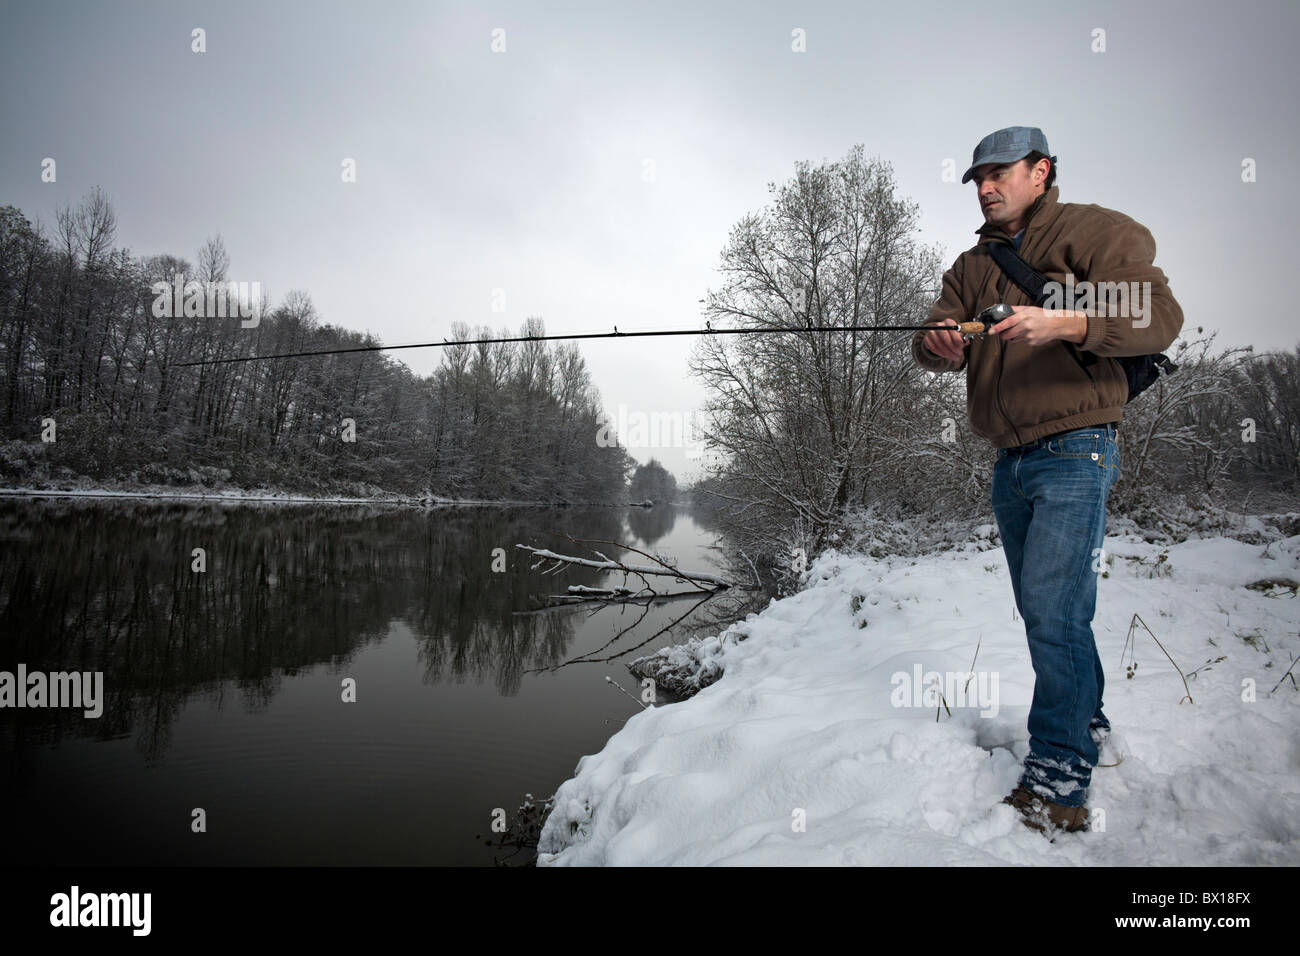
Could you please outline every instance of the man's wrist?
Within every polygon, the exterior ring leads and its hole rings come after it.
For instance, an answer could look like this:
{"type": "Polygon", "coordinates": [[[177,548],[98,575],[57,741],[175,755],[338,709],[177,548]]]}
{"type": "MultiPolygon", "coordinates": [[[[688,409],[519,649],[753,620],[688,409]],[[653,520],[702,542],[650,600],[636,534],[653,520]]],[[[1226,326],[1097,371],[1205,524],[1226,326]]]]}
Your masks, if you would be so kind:
{"type": "Polygon", "coordinates": [[[1086,340],[1088,331],[1088,316],[1086,312],[1075,310],[1060,312],[1065,325],[1062,338],[1076,345],[1081,345],[1086,340]]]}

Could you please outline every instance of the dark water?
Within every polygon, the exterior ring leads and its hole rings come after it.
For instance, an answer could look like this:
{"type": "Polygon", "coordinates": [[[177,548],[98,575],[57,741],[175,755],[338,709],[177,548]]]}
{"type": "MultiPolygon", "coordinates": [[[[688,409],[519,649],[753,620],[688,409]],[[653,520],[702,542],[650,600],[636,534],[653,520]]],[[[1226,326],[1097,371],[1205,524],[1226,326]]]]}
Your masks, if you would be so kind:
{"type": "Polygon", "coordinates": [[[713,569],[712,537],[680,509],[459,509],[11,501],[0,503],[0,671],[103,671],[105,704],[98,720],[71,709],[0,709],[0,787],[6,862],[13,864],[491,864],[507,854],[484,847],[496,807],[512,820],[527,791],[539,802],[569,777],[582,754],[595,753],[639,705],[604,680],[607,674],[633,694],[640,691],[625,662],[690,635],[689,626],[735,614],[717,598],[692,611],[694,599],[655,606],[532,612],[568,585],[623,583],[586,568],[542,576],[516,542],[590,556],[589,549],[558,537],[616,540],[676,557],[685,568],[713,569]],[[206,572],[192,571],[194,548],[206,549],[206,572]],[[495,548],[508,553],[507,571],[493,572],[495,548]],[[206,832],[191,831],[195,807],[206,813],[206,832]],[[343,679],[355,679],[355,703],[343,702],[343,679]],[[684,623],[631,650],[684,614],[684,623]]]}

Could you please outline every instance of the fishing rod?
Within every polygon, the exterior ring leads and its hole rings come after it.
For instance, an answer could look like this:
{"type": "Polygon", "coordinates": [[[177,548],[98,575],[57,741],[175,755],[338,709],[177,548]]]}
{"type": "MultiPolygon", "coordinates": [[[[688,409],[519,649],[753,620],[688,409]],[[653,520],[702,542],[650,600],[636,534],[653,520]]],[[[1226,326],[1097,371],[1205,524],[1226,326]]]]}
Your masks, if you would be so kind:
{"type": "Polygon", "coordinates": [[[348,348],[209,359],[175,363],[169,367],[186,367],[279,359],[402,349],[529,342],[687,335],[723,335],[768,334],[800,332],[870,332],[950,330],[960,332],[964,338],[982,337],[996,323],[1012,314],[1013,309],[1003,303],[985,309],[973,320],[948,325],[894,326],[859,326],[829,327],[809,325],[805,327],[746,329],[715,329],[707,321],[704,329],[663,330],[619,332],[616,325],[613,332],[554,335],[529,335],[503,338],[458,340],[392,345],[357,346],[348,348]]]}

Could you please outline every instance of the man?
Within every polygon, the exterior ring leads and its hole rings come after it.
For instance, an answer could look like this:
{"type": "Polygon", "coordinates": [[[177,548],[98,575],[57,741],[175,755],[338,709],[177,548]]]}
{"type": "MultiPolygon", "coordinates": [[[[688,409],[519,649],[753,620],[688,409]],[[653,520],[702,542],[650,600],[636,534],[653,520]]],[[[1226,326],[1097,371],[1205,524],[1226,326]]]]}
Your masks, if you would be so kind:
{"type": "Polygon", "coordinates": [[[998,448],[990,496],[1011,575],[1014,597],[1024,622],[1036,681],[1028,722],[1030,745],[1018,786],[1004,801],[1019,810],[1028,826],[1043,831],[1084,829],[1087,819],[1086,794],[1109,723],[1102,710],[1103,671],[1091,629],[1110,490],[1119,474],[1118,428],[1128,394],[1127,376],[1115,357],[1156,353],[1171,345],[1184,321],[1162,270],[1154,266],[1155,243],[1148,229],[1129,217],[1098,205],[1059,203],[1055,159],[1040,128],[1010,126],[982,139],[961,182],[974,180],[984,220],[976,246],[962,253],[943,277],[942,291],[925,324],[942,325],[969,319],[1000,301],[1015,309],[981,338],[965,339],[956,331],[918,331],[911,342],[916,362],[933,372],[966,370],[968,415],[972,430],[998,448]],[[1045,310],[1007,276],[990,254],[993,243],[1010,243],[1031,266],[1067,291],[1082,283],[1136,283],[1137,301],[1118,297],[1045,310]]]}

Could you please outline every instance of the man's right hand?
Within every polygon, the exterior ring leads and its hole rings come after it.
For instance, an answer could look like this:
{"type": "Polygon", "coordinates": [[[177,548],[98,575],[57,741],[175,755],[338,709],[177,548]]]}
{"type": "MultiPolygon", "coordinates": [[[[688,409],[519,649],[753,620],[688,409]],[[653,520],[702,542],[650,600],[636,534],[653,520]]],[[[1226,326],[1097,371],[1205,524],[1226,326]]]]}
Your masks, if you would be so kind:
{"type": "Polygon", "coordinates": [[[923,343],[930,352],[939,357],[949,359],[959,363],[963,360],[965,348],[970,344],[956,329],[955,322],[928,322],[924,325],[941,326],[947,325],[952,331],[925,332],[923,343]]]}

